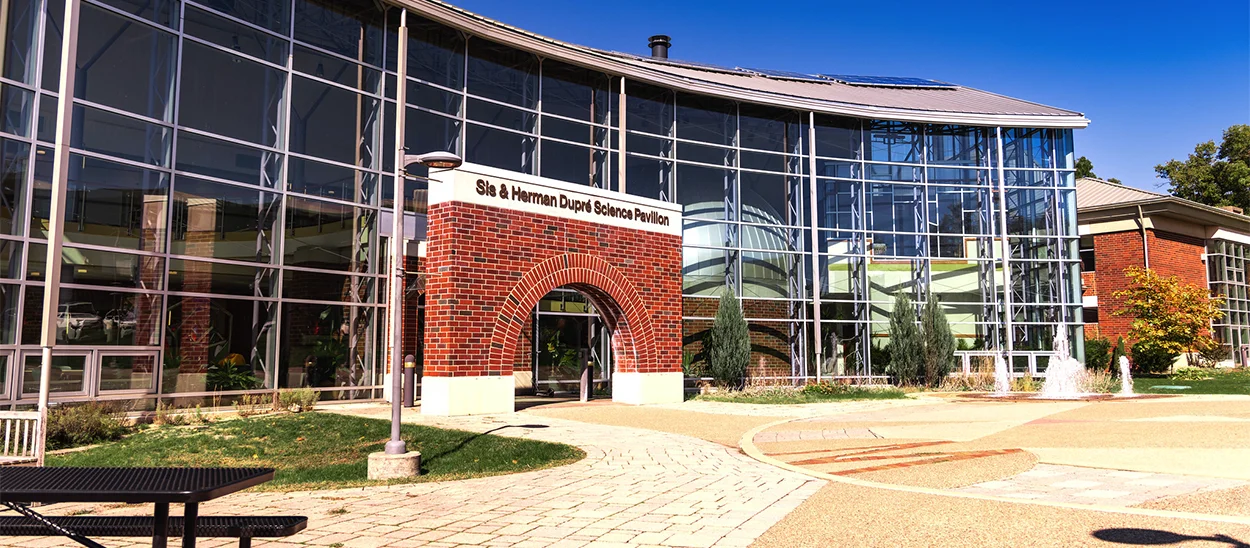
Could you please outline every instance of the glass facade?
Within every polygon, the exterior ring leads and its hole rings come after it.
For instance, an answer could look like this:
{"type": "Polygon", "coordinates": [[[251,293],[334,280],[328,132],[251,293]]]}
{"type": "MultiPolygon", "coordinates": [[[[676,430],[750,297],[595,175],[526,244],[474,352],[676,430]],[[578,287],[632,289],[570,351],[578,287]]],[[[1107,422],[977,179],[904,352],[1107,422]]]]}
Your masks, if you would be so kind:
{"type": "MultiPolygon", "coordinates": [[[[56,392],[83,398],[115,393],[183,395],[311,386],[336,399],[380,396],[386,316],[387,232],[395,154],[393,123],[397,107],[406,109],[405,141],[410,151],[448,150],[475,163],[678,203],[684,208],[684,349],[690,361],[702,360],[700,343],[726,286],[742,297],[752,333],[752,374],[770,376],[867,375],[877,370],[870,355],[882,343],[893,294],[910,291],[919,302],[939,297],[966,347],[1046,351],[1056,326],[1068,326],[1079,349],[1081,320],[1071,131],[920,124],[841,117],[740,102],[651,85],[537,55],[409,13],[408,56],[397,60],[399,9],[372,1],[274,0],[83,0],[79,31],[58,331],[56,392]],[[395,104],[398,85],[406,88],[407,105],[395,104]],[[407,81],[398,82],[399,62],[406,65],[407,81]]],[[[0,291],[5,311],[0,329],[0,403],[31,400],[26,388],[37,384],[38,339],[52,172],[63,6],[60,0],[7,1],[0,81],[2,184],[0,188],[0,291]]],[[[414,178],[400,199],[422,225],[425,182],[414,178]]]]}
{"type": "Polygon", "coordinates": [[[1250,284],[1246,281],[1247,263],[1250,258],[1250,244],[1220,239],[1209,239],[1207,243],[1207,274],[1208,284],[1212,294],[1225,297],[1224,316],[1213,321],[1213,335],[1224,347],[1227,358],[1231,358],[1238,364],[1242,363],[1250,342],[1250,284]]]}

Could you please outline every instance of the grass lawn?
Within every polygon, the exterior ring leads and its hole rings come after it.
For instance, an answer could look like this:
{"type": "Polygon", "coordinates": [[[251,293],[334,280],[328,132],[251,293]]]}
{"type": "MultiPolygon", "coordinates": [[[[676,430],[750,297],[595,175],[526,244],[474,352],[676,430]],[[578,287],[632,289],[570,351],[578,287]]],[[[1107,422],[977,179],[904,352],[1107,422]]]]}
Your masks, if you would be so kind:
{"type": "MultiPolygon", "coordinates": [[[[367,479],[367,454],[382,450],[391,433],[389,421],[318,412],[311,412],[224,420],[203,426],[167,426],[150,428],[124,439],[80,452],[48,456],[48,466],[193,467],[270,467],[276,470],[275,479],[257,488],[265,490],[286,490],[324,489],[381,484],[367,479]]],[[[585,457],[584,451],[568,445],[405,424],[401,432],[410,449],[422,453],[421,474],[414,482],[450,480],[536,470],[575,462],[585,457]]]]}
{"type": "Polygon", "coordinates": [[[1200,373],[1188,372],[1179,379],[1174,376],[1162,377],[1142,377],[1134,378],[1134,391],[1139,393],[1162,394],[1237,394],[1250,395],[1250,370],[1242,369],[1233,370],[1200,370],[1200,373]],[[1159,385],[1174,386],[1187,386],[1191,388],[1182,390],[1168,389],[1157,389],[1151,388],[1159,385]],[[1210,377],[1200,380],[1183,380],[1197,377],[1210,377]]]}
{"type": "Polygon", "coordinates": [[[848,387],[835,390],[776,388],[757,390],[752,389],[722,393],[710,393],[697,395],[692,399],[700,401],[708,401],[757,404],[800,404],[838,401],[861,400],[902,399],[907,397],[904,391],[896,388],[872,388],[848,387]]]}

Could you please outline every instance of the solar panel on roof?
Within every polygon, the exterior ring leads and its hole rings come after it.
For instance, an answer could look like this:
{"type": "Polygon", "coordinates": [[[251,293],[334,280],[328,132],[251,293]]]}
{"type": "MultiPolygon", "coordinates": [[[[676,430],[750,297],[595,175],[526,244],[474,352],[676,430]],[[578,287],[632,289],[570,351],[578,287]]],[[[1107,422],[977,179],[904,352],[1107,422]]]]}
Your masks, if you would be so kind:
{"type": "Polygon", "coordinates": [[[817,76],[791,71],[768,69],[764,69],[737,67],[740,70],[756,73],[764,76],[778,78],[808,81],[815,81],[819,82],[823,80],[817,76]]]}
{"type": "Polygon", "coordinates": [[[824,78],[851,85],[894,87],[939,88],[957,88],[957,85],[927,79],[907,77],[873,76],[845,75],[839,75],[819,74],[824,78]]]}

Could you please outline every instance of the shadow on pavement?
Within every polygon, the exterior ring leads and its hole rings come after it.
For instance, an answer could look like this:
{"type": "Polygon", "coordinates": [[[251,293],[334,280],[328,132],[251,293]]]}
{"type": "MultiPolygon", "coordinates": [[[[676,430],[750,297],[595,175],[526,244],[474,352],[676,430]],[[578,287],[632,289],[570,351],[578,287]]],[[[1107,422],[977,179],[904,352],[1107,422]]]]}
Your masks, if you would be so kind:
{"type": "Polygon", "coordinates": [[[1091,535],[1100,540],[1121,544],[1142,545],[1168,545],[1191,541],[1206,541],[1222,543],[1239,548],[1250,548],[1250,545],[1237,539],[1221,534],[1206,537],[1187,535],[1161,530],[1133,528],[1110,528],[1096,531],[1091,535]]]}

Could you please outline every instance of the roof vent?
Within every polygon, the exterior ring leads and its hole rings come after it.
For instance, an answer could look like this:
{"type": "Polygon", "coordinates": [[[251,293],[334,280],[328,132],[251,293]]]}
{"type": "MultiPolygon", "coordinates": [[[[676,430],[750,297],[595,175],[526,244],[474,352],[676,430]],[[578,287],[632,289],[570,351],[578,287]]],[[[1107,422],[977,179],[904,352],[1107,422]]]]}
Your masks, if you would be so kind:
{"type": "Polygon", "coordinates": [[[649,38],[649,43],[648,45],[651,50],[651,57],[659,59],[668,59],[668,51],[671,45],[670,37],[666,35],[654,35],[649,38]]]}

